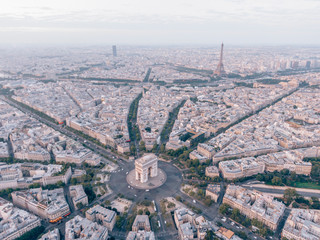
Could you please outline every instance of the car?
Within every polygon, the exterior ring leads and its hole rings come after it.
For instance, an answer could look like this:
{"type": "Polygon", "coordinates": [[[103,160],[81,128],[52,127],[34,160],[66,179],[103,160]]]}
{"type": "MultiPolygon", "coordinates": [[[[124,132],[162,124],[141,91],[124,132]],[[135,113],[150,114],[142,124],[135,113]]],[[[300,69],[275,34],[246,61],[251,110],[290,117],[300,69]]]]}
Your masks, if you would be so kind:
{"type": "Polygon", "coordinates": [[[235,223],[233,222],[231,222],[232,227],[235,223]]]}
{"type": "Polygon", "coordinates": [[[126,176],[128,173],[129,172],[126,172],[126,176]]]}
{"type": "Polygon", "coordinates": [[[196,200],[193,200],[193,203],[196,203],[196,200]]]}
{"type": "Polygon", "coordinates": [[[149,189],[146,189],[146,192],[149,192],[149,189]]]}
{"type": "Polygon", "coordinates": [[[130,188],[130,186],[128,185],[129,190],[130,188]]]}

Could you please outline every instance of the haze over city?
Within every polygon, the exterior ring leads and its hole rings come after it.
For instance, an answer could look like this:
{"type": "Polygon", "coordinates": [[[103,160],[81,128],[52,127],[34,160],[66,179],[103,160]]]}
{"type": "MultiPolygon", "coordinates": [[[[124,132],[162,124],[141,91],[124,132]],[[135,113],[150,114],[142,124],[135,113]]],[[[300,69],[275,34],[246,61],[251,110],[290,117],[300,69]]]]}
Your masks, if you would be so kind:
{"type": "Polygon", "coordinates": [[[264,1],[258,0],[206,0],[192,1],[188,0],[162,1],[153,1],[143,0],[129,1],[125,0],[111,1],[93,0],[89,2],[85,0],[58,0],[54,1],[42,0],[25,1],[21,0],[3,1],[0,11],[0,44],[13,46],[18,45],[88,45],[105,44],[148,45],[217,45],[222,41],[230,45],[318,45],[320,36],[319,26],[320,18],[320,2],[316,0],[284,0],[280,1],[274,0],[264,1]]]}

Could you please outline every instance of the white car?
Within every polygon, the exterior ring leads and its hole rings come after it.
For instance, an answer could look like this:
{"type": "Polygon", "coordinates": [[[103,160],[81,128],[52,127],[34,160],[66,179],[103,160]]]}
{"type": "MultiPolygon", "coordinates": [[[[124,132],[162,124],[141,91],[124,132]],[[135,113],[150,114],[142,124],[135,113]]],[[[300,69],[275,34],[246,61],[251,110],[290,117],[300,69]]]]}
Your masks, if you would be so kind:
{"type": "Polygon", "coordinates": [[[196,203],[195,199],[194,201],[193,199],[193,203],[196,203]]]}

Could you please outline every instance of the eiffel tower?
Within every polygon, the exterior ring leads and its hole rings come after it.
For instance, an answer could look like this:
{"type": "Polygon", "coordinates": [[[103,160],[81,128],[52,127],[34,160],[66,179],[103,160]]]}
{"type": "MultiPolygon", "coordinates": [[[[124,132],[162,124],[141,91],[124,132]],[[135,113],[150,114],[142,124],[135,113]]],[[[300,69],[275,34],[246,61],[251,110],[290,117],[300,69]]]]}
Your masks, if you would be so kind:
{"type": "Polygon", "coordinates": [[[214,75],[222,76],[226,76],[226,71],[225,73],[223,62],[222,63],[223,59],[223,48],[224,44],[222,42],[221,46],[220,59],[216,69],[214,72],[214,75]]]}

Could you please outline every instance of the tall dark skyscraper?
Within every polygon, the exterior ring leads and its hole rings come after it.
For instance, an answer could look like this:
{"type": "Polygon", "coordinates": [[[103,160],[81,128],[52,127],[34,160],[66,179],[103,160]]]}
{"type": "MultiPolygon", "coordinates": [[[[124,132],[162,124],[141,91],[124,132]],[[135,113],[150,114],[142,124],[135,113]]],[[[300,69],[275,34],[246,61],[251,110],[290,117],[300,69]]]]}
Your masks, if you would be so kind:
{"type": "Polygon", "coordinates": [[[226,74],[225,69],[224,71],[223,58],[223,49],[224,45],[222,42],[221,47],[221,49],[219,62],[217,67],[214,73],[216,75],[221,76],[225,76],[226,74]]]}
{"type": "Polygon", "coordinates": [[[113,45],[112,48],[113,56],[116,57],[117,56],[117,52],[116,45],[113,45]]]}
{"type": "Polygon", "coordinates": [[[306,64],[306,69],[310,69],[311,65],[311,61],[307,61],[306,64]]]}

